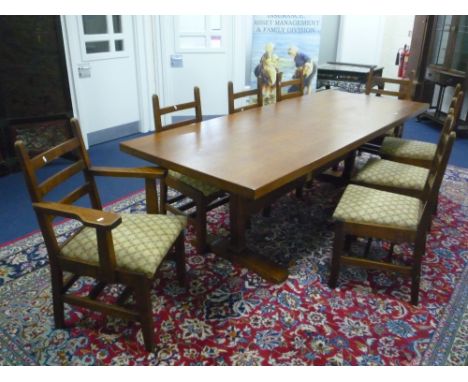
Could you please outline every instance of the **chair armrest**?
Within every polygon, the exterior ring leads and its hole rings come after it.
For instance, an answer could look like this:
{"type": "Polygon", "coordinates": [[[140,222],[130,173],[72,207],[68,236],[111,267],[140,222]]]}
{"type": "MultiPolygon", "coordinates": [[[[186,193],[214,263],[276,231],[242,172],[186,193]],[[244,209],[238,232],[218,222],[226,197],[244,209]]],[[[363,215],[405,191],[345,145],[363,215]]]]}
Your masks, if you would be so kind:
{"type": "Polygon", "coordinates": [[[112,229],[118,226],[122,221],[119,214],[99,210],[60,203],[50,202],[32,203],[36,212],[43,213],[50,215],[58,216],[75,219],[81,221],[86,226],[97,228],[112,229]]]}
{"type": "Polygon", "coordinates": [[[110,176],[117,177],[140,178],[145,178],[150,179],[163,178],[166,174],[166,170],[161,168],[153,167],[124,168],[116,167],[109,167],[93,166],[88,169],[90,174],[97,176],[110,176]]]}

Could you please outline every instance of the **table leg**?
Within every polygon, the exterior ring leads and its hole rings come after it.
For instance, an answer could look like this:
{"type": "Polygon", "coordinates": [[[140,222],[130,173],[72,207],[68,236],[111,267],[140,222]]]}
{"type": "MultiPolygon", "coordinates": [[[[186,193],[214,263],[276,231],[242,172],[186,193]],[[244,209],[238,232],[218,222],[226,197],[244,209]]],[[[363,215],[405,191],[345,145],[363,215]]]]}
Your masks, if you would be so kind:
{"type": "Polygon", "coordinates": [[[230,222],[231,236],[229,248],[232,252],[237,253],[242,253],[247,249],[246,245],[246,241],[245,232],[247,227],[247,223],[249,215],[247,210],[248,206],[248,200],[242,200],[242,198],[236,195],[230,195],[230,222]]]}
{"type": "Polygon", "coordinates": [[[344,180],[349,181],[351,177],[354,166],[356,155],[356,151],[351,151],[348,155],[345,160],[345,163],[343,172],[342,177],[344,180]]]}
{"type": "Polygon", "coordinates": [[[258,274],[266,280],[276,283],[280,283],[286,280],[288,276],[288,270],[283,268],[254,252],[247,247],[246,236],[245,236],[249,218],[251,201],[240,196],[231,194],[230,199],[230,224],[231,236],[229,241],[223,240],[214,242],[211,246],[212,251],[216,254],[240,265],[245,267],[258,274]]]}

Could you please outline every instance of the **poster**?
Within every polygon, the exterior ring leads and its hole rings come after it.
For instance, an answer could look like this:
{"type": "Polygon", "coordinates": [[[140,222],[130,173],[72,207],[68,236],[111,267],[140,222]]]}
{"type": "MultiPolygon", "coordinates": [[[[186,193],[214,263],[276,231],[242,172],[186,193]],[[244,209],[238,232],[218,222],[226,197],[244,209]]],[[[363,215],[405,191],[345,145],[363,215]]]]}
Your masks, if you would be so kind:
{"type": "Polygon", "coordinates": [[[253,16],[253,28],[251,62],[251,86],[256,88],[257,74],[261,77],[264,83],[263,88],[264,104],[275,102],[275,86],[277,73],[282,72],[284,81],[297,77],[300,71],[304,75],[305,95],[315,90],[318,57],[320,44],[321,16],[267,15],[265,16],[253,16]]]}

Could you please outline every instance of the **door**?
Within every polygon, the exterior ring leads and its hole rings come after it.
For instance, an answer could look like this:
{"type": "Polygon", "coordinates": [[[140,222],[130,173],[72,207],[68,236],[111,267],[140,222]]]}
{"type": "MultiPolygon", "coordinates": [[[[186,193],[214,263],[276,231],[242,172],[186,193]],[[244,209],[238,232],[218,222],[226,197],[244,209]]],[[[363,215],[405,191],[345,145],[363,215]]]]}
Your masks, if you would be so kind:
{"type": "Polygon", "coordinates": [[[138,131],[139,121],[139,112],[136,67],[134,49],[133,21],[131,16],[110,15],[90,16],[62,16],[65,44],[67,48],[67,63],[75,116],[80,120],[85,142],[90,145],[133,133],[138,131]]]}
{"type": "Polygon", "coordinates": [[[233,79],[233,16],[195,16],[161,16],[159,20],[162,52],[161,56],[163,76],[163,85],[162,104],[169,105],[187,102],[193,99],[193,86],[199,86],[201,95],[202,111],[204,116],[217,116],[227,114],[227,82],[233,79]]]}

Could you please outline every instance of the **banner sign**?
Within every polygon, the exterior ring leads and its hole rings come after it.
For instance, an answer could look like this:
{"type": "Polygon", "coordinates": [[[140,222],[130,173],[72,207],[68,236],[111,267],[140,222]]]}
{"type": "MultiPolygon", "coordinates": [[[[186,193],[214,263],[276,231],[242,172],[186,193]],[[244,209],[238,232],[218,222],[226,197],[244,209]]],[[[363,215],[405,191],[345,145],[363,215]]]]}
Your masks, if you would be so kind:
{"type": "Polygon", "coordinates": [[[252,71],[251,76],[251,86],[256,87],[257,76],[260,76],[264,84],[263,91],[265,103],[275,102],[275,85],[278,72],[283,72],[283,80],[295,79],[301,72],[304,77],[305,93],[309,93],[315,88],[318,57],[320,44],[321,16],[301,16],[287,15],[283,16],[268,15],[266,16],[253,16],[253,30],[251,64],[252,71]]]}

